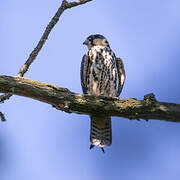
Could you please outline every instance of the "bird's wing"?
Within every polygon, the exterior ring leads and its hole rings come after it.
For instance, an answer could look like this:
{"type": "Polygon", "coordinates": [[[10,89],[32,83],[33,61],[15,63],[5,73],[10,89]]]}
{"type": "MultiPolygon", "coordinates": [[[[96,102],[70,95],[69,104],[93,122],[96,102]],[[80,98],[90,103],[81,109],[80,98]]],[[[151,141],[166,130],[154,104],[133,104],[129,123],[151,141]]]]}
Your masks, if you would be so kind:
{"type": "Polygon", "coordinates": [[[82,89],[84,94],[87,94],[87,79],[89,68],[89,62],[90,64],[89,56],[86,54],[85,54],[82,59],[81,66],[80,75],[81,79],[81,83],[82,89]]]}
{"type": "Polygon", "coordinates": [[[119,96],[121,92],[124,85],[125,77],[126,79],[125,73],[124,66],[123,62],[121,58],[116,58],[116,64],[118,72],[119,81],[118,96],[119,96]]]}

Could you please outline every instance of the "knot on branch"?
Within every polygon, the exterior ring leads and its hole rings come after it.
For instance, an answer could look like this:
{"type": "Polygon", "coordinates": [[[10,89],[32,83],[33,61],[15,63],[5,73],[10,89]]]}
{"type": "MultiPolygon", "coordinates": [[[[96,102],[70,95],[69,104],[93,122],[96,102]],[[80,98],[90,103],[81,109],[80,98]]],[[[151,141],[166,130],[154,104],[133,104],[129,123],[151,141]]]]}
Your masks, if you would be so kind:
{"type": "Polygon", "coordinates": [[[148,93],[150,94],[144,95],[144,100],[146,104],[151,104],[157,102],[155,95],[152,93],[148,93]]]}

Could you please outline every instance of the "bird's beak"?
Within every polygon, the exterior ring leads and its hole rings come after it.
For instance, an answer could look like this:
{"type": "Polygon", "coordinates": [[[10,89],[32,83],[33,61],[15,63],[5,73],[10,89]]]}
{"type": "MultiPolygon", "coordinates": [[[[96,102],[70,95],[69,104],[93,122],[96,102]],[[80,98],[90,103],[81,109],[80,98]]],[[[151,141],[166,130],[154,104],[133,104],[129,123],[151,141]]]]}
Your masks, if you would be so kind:
{"type": "Polygon", "coordinates": [[[88,40],[86,39],[83,43],[83,45],[88,45],[88,40]]]}

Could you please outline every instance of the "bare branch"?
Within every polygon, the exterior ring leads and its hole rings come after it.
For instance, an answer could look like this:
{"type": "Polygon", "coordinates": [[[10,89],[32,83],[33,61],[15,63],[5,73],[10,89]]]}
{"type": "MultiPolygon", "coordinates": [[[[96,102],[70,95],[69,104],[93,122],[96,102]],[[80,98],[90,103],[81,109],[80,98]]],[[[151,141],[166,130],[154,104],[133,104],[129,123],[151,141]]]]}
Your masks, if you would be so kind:
{"type": "Polygon", "coordinates": [[[1,121],[5,122],[6,120],[4,115],[1,111],[0,114],[1,121]]]}
{"type": "Polygon", "coordinates": [[[63,0],[61,5],[56,13],[47,26],[42,36],[37,45],[31,53],[29,57],[25,63],[21,68],[17,76],[19,77],[23,77],[23,76],[27,71],[29,67],[35,59],[45,43],[49,35],[53,28],[59,20],[60,17],[64,11],[65,10],[69,8],[75,7],[76,6],[81,5],[90,1],[92,0],[81,0],[69,3],[65,0],[63,0]]]}
{"type": "Polygon", "coordinates": [[[5,94],[0,96],[0,103],[3,103],[4,101],[9,99],[12,95],[12,93],[5,93],[5,94]]]}
{"type": "Polygon", "coordinates": [[[151,119],[164,120],[174,122],[180,122],[180,104],[169,103],[163,102],[158,102],[154,99],[153,94],[146,95],[144,100],[138,100],[134,98],[122,99],[100,96],[81,95],[81,94],[74,93],[66,89],[32,80],[19,77],[4,76],[0,76],[0,92],[5,93],[12,92],[12,88],[14,94],[27,97],[50,104],[54,107],[60,110],[71,113],[86,114],[97,114],[101,113],[106,114],[112,116],[117,116],[132,119],[144,119],[146,120],[151,119]]]}
{"type": "Polygon", "coordinates": [[[69,2],[69,3],[66,1],[64,1],[66,9],[67,8],[71,8],[76,6],[81,5],[90,1],[93,1],[91,0],[77,0],[79,1],[69,2]]]}
{"type": "MultiPolygon", "coordinates": [[[[59,20],[60,17],[65,10],[70,8],[84,4],[93,0],[80,0],[72,2],[68,2],[65,0],[63,0],[61,4],[61,5],[56,13],[47,26],[44,32],[37,45],[34,49],[30,54],[28,58],[22,67],[21,67],[19,72],[17,76],[19,77],[23,77],[26,72],[27,72],[29,67],[33,62],[42,48],[48,38],[49,35],[53,28],[59,20]]],[[[5,94],[0,97],[0,102],[3,102],[8,99],[13,95],[10,94],[5,94]]]]}

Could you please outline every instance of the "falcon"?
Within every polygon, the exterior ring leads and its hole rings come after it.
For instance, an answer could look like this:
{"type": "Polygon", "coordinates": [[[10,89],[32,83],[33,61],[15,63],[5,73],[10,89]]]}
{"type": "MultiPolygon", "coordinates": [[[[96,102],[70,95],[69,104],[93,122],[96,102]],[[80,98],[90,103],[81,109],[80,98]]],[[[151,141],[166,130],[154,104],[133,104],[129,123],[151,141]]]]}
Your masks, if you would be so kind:
{"type": "MultiPolygon", "coordinates": [[[[124,84],[125,78],[125,72],[123,63],[121,58],[116,58],[115,54],[110,47],[109,43],[105,37],[99,34],[94,34],[96,35],[91,35],[85,40],[83,44],[88,46],[88,51],[82,58],[80,75],[81,77],[81,83],[82,89],[84,94],[93,95],[100,95],[112,97],[118,97],[122,90],[124,84]]],[[[90,148],[91,150],[95,145],[101,148],[104,153],[104,146],[111,146],[112,142],[111,117],[103,114],[99,114],[90,116],[91,121],[90,140],[91,143],[90,148]]]]}

